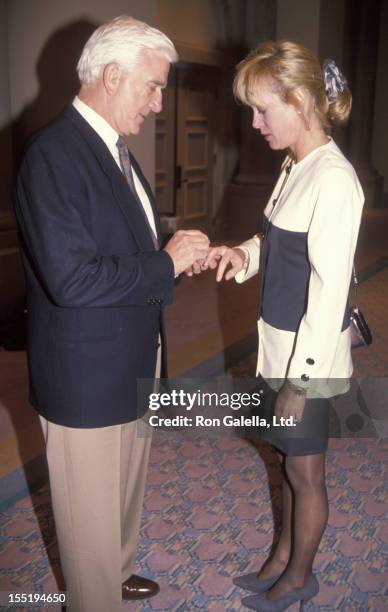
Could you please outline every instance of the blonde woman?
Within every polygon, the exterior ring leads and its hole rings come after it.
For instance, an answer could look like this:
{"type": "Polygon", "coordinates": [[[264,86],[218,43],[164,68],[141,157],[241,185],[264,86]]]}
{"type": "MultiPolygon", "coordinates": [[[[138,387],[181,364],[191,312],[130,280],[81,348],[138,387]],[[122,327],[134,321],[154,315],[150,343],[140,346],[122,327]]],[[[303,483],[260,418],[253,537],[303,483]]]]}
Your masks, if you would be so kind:
{"type": "Polygon", "coordinates": [[[325,482],[325,453],[327,448],[330,399],[347,390],[352,368],[347,300],[353,261],[364,199],[355,171],[330,136],[331,126],[347,121],[351,107],[351,95],[345,78],[332,60],[326,61],[323,68],[308,49],[294,42],[281,41],[262,43],[238,65],[234,85],[235,96],[253,110],[252,128],[260,131],[271,149],[288,151],[279,178],[264,213],[263,236],[255,236],[234,249],[224,246],[212,248],[202,267],[217,268],[217,281],[234,278],[241,283],[261,271],[261,297],[258,321],[259,343],[257,372],[261,379],[264,392],[262,412],[273,424],[273,416],[291,418],[287,427],[271,427],[259,432],[279,450],[283,466],[283,511],[281,534],[273,553],[258,572],[237,577],[234,584],[256,593],[243,599],[243,604],[252,609],[265,611],[284,610],[294,603],[307,601],[317,594],[319,586],[313,571],[313,562],[327,522],[328,504],[325,482]]]}

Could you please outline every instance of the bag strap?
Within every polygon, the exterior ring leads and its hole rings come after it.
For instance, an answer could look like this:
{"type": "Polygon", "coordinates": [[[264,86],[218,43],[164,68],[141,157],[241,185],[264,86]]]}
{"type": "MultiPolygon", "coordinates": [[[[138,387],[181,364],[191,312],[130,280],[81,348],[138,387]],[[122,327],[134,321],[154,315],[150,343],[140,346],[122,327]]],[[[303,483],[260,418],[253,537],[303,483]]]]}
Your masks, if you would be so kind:
{"type": "Polygon", "coordinates": [[[355,264],[353,263],[352,275],[353,287],[356,288],[359,284],[358,278],[356,273],[355,264]]]}
{"type": "Polygon", "coordinates": [[[356,271],[355,265],[353,262],[352,275],[352,281],[350,289],[353,291],[353,295],[355,304],[357,303],[357,291],[359,284],[359,282],[356,271]]]}

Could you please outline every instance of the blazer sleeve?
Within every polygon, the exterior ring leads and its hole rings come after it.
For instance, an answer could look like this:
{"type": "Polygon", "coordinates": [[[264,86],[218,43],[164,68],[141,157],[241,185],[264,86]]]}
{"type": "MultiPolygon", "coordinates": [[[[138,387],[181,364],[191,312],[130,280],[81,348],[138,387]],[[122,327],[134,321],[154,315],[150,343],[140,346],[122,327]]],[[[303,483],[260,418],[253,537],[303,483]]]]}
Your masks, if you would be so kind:
{"type": "Polygon", "coordinates": [[[19,174],[14,195],[14,208],[30,264],[49,297],[56,305],[64,307],[101,307],[134,306],[171,303],[173,294],[174,280],[173,262],[165,251],[125,253],[101,253],[81,214],[80,200],[87,197],[82,189],[83,185],[75,163],[70,163],[62,151],[56,151],[56,156],[51,158],[46,148],[36,143],[25,158],[19,174]]]}
{"type": "Polygon", "coordinates": [[[297,384],[308,387],[314,378],[328,378],[330,373],[343,322],[349,289],[352,269],[364,198],[361,188],[356,177],[349,168],[328,168],[320,178],[316,195],[316,201],[308,233],[308,256],[311,269],[309,282],[306,311],[300,323],[296,336],[293,354],[290,360],[287,377],[297,384]]]}

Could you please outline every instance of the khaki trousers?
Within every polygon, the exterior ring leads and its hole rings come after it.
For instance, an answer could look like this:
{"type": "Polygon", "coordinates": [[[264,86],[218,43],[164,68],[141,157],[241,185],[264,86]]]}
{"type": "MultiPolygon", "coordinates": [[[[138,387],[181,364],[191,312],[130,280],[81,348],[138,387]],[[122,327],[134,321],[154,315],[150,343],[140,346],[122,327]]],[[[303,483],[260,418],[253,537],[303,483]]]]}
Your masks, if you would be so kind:
{"type": "Polygon", "coordinates": [[[73,428],[57,425],[40,417],[46,444],[52,502],[62,569],[69,598],[68,610],[75,612],[115,612],[121,609],[121,585],[132,573],[138,538],[151,437],[138,437],[137,421],[122,425],[101,428],[85,429],[73,428]]]}

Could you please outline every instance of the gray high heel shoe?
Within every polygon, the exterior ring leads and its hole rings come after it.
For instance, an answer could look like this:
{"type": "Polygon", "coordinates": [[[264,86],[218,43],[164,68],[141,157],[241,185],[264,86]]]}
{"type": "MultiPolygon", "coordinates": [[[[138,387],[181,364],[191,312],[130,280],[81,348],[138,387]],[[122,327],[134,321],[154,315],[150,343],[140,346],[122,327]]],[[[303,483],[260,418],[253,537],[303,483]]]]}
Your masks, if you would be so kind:
{"type": "Polygon", "coordinates": [[[281,574],[276,575],[265,579],[261,579],[257,578],[257,572],[253,572],[239,576],[233,579],[233,583],[240,588],[248,590],[259,594],[263,593],[271,588],[276,582],[279,578],[281,574]]]}
{"type": "Polygon", "coordinates": [[[311,575],[304,587],[296,589],[290,593],[288,595],[271,600],[267,598],[266,593],[259,595],[250,596],[242,599],[242,603],[248,608],[262,612],[281,612],[285,610],[293,604],[299,601],[301,602],[301,609],[303,609],[303,604],[314,597],[319,591],[319,584],[315,576],[311,575]]]}

